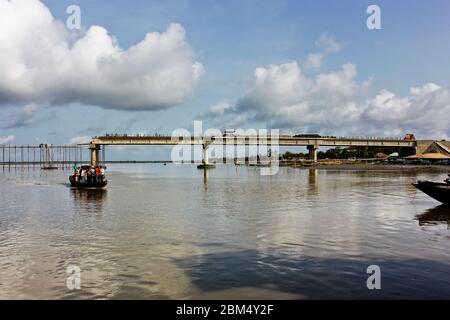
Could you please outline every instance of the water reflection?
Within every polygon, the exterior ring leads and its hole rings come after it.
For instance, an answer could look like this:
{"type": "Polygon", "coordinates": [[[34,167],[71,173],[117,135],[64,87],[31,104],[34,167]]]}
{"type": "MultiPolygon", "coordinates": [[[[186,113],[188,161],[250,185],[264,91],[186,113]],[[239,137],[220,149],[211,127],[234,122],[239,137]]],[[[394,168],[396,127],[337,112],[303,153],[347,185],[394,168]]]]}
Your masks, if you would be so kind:
{"type": "Polygon", "coordinates": [[[207,189],[208,180],[209,176],[209,170],[205,168],[203,171],[203,178],[205,189],[207,189]]]}
{"type": "Polygon", "coordinates": [[[308,194],[313,195],[318,193],[319,192],[318,181],[318,170],[316,169],[309,169],[308,182],[308,194]]]}
{"type": "Polygon", "coordinates": [[[447,226],[450,230],[450,207],[442,205],[440,206],[426,210],[425,212],[416,216],[416,218],[418,221],[420,226],[430,225],[443,224],[447,224],[447,226]]]}
{"type": "Polygon", "coordinates": [[[106,190],[90,190],[70,189],[67,183],[67,172],[17,171],[0,175],[0,298],[170,298],[175,299],[198,298],[267,298],[376,298],[381,297],[450,298],[449,209],[441,207],[428,210],[437,204],[434,200],[410,187],[410,183],[419,179],[440,180],[442,174],[417,173],[416,175],[378,171],[369,172],[282,168],[276,176],[262,176],[257,168],[219,166],[213,171],[200,172],[195,166],[127,165],[113,165],[108,173],[111,182],[106,190]],[[383,291],[366,290],[367,266],[371,264],[379,264],[383,271],[383,291]],[[82,290],[71,292],[66,289],[66,268],[69,263],[79,265],[82,270],[82,290]],[[421,225],[436,223],[438,227],[417,227],[417,219],[421,225]]]}
{"type": "Polygon", "coordinates": [[[442,298],[449,296],[449,291],[441,292],[436,292],[436,288],[448,288],[450,281],[448,277],[448,269],[449,265],[443,262],[419,258],[398,258],[390,259],[363,257],[356,259],[348,259],[337,257],[320,257],[304,255],[299,256],[283,253],[281,248],[271,248],[263,252],[256,250],[242,250],[212,253],[175,260],[191,279],[194,285],[200,290],[200,294],[194,298],[205,298],[217,296],[223,298],[236,298],[235,291],[242,288],[251,288],[258,293],[261,289],[273,291],[278,296],[282,293],[294,294],[297,298],[320,299],[349,299],[362,298],[366,299],[381,298],[442,298]],[[365,270],[375,260],[380,265],[385,273],[383,280],[383,290],[367,290],[366,284],[367,276],[365,270]],[[419,265],[423,267],[404,272],[405,268],[412,265],[419,265]],[[411,278],[423,280],[419,287],[411,278]],[[441,277],[429,277],[430,273],[441,277]]]}
{"type": "Polygon", "coordinates": [[[70,188],[72,197],[75,207],[79,207],[90,212],[96,213],[101,212],[103,208],[103,204],[106,199],[107,195],[107,189],[94,190],[86,189],[82,189],[70,188]]]}

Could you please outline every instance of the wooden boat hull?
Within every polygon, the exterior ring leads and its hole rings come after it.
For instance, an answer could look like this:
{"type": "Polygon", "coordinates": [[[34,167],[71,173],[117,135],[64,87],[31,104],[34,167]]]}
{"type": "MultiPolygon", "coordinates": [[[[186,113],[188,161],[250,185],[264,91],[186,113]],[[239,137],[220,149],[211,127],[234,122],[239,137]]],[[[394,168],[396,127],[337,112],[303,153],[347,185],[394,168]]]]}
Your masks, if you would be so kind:
{"type": "Polygon", "coordinates": [[[70,175],[69,180],[71,187],[75,188],[84,189],[102,189],[106,188],[107,184],[107,180],[105,180],[101,182],[92,183],[82,182],[76,182],[72,175],[71,177],[70,175]]]}
{"type": "Polygon", "coordinates": [[[450,206],[450,185],[446,183],[442,183],[426,181],[418,181],[417,183],[413,183],[414,188],[415,187],[429,196],[442,203],[448,206],[450,206]]]}
{"type": "Polygon", "coordinates": [[[199,169],[213,169],[217,167],[213,164],[201,164],[196,167],[199,169]]]}

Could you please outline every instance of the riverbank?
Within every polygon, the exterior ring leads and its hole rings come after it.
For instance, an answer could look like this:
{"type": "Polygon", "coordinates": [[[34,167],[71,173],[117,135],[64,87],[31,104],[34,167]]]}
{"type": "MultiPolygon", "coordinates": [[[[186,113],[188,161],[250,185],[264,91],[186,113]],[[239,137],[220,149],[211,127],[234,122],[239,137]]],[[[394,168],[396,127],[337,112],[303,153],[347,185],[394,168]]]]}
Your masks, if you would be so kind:
{"type": "Polygon", "coordinates": [[[398,171],[419,172],[442,173],[450,172],[450,166],[446,165],[411,165],[377,164],[322,164],[318,163],[316,164],[312,164],[308,166],[290,166],[294,168],[307,169],[332,170],[355,170],[362,171],[366,170],[375,171],[398,171]]]}

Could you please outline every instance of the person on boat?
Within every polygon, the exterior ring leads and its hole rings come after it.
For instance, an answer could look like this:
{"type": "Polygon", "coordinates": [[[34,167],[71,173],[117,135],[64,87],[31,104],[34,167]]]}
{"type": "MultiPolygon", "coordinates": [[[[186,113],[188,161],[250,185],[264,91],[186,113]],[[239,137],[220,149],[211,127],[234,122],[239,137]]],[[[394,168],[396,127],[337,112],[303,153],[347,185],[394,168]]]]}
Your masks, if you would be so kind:
{"type": "Polygon", "coordinates": [[[77,168],[75,170],[74,176],[75,182],[79,182],[80,178],[80,170],[81,169],[77,168]]]}
{"type": "Polygon", "coordinates": [[[85,171],[82,167],[80,170],[80,181],[83,182],[85,181],[85,171]]]}
{"type": "Polygon", "coordinates": [[[104,181],[105,177],[105,167],[101,166],[100,169],[100,178],[102,182],[104,181]]]}
{"type": "Polygon", "coordinates": [[[90,167],[91,178],[91,182],[94,183],[96,182],[95,177],[95,171],[94,167],[90,167]]]}
{"type": "Polygon", "coordinates": [[[98,183],[100,182],[100,170],[99,166],[96,166],[95,169],[95,173],[94,178],[95,176],[95,182],[98,183]]]}
{"type": "Polygon", "coordinates": [[[77,164],[76,161],[72,167],[74,174],[76,174],[77,170],[77,164]]]}
{"type": "Polygon", "coordinates": [[[95,177],[95,171],[94,167],[90,167],[89,171],[90,169],[91,179],[91,183],[95,183],[96,182],[95,177]]]}
{"type": "Polygon", "coordinates": [[[92,177],[91,168],[87,168],[86,171],[87,179],[87,183],[90,183],[88,184],[92,183],[92,177]]]}

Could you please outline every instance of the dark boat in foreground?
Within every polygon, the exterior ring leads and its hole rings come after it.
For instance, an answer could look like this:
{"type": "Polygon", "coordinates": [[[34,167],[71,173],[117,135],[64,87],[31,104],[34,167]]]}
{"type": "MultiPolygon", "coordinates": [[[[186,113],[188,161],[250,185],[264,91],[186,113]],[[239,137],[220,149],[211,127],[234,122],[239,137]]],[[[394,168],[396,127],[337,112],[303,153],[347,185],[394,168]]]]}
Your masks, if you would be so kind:
{"type": "Polygon", "coordinates": [[[102,181],[98,182],[85,182],[75,181],[75,179],[73,175],[69,177],[69,179],[71,186],[76,188],[93,189],[101,189],[106,188],[107,184],[107,180],[102,181]]]}
{"type": "Polygon", "coordinates": [[[413,183],[413,186],[420,190],[429,196],[442,203],[450,207],[450,177],[442,183],[438,182],[424,181],[418,181],[417,183],[413,183]]]}

